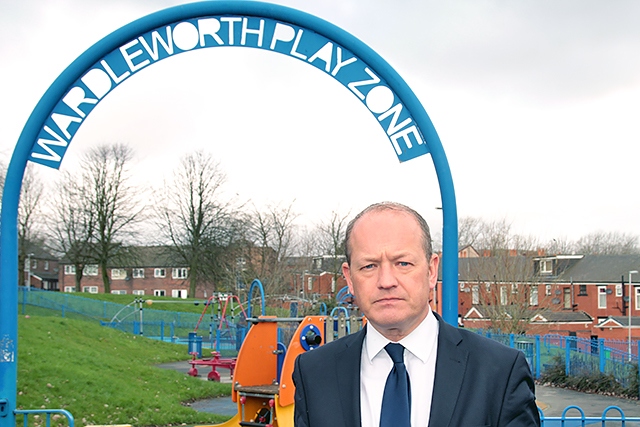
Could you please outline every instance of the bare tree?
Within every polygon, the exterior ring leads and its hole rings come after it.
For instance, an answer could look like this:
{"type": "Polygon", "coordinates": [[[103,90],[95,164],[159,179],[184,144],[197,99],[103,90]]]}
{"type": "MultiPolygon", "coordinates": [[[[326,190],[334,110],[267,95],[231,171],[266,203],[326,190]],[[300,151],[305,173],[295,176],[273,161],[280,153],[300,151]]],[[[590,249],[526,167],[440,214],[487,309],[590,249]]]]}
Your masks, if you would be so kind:
{"type": "Polygon", "coordinates": [[[575,244],[576,253],[598,255],[612,255],[635,254],[640,253],[638,246],[638,236],[631,235],[626,233],[612,232],[594,232],[580,238],[575,244]]]}
{"type": "Polygon", "coordinates": [[[323,255],[327,255],[331,256],[332,263],[331,268],[335,281],[341,275],[341,266],[345,253],[345,234],[350,212],[342,215],[335,211],[332,211],[328,219],[320,223],[319,228],[322,241],[322,247],[323,255]]]}
{"type": "Polygon", "coordinates": [[[469,291],[473,294],[474,303],[478,306],[483,315],[491,320],[490,329],[504,333],[524,333],[529,320],[546,305],[540,302],[545,296],[538,293],[539,282],[534,275],[531,257],[520,255],[516,255],[508,251],[499,251],[497,255],[464,260],[465,274],[465,281],[470,287],[469,291]]]}
{"type": "Polygon", "coordinates": [[[544,247],[545,252],[549,255],[568,254],[572,254],[576,252],[576,246],[575,242],[569,240],[563,237],[558,237],[560,238],[555,238],[548,242],[544,247]]]}
{"type": "Polygon", "coordinates": [[[257,276],[260,277],[268,293],[273,294],[281,294],[286,292],[288,288],[289,273],[285,264],[285,260],[296,252],[295,223],[298,215],[293,211],[293,202],[287,206],[283,207],[281,205],[269,206],[263,211],[254,208],[251,221],[252,225],[251,229],[257,252],[257,261],[253,256],[251,264],[255,266],[257,276]]]}
{"type": "Polygon", "coordinates": [[[101,272],[105,293],[110,293],[110,280],[107,268],[110,263],[119,263],[126,262],[131,256],[125,244],[126,240],[133,241],[135,234],[135,225],[140,221],[142,209],[136,198],[138,191],[129,181],[131,176],[128,167],[133,158],[133,151],[129,146],[122,144],[112,144],[99,146],[90,150],[81,160],[82,176],[81,182],[82,194],[86,199],[87,208],[91,210],[94,216],[93,234],[91,240],[92,247],[91,254],[99,268],[101,272]]]}
{"type": "Polygon", "coordinates": [[[211,155],[202,151],[197,151],[183,157],[171,183],[165,186],[164,195],[157,211],[159,229],[163,238],[171,244],[171,250],[177,259],[184,263],[188,268],[189,296],[194,298],[198,284],[217,290],[216,279],[220,279],[234,269],[235,257],[229,249],[242,234],[242,221],[233,215],[234,209],[233,201],[224,199],[222,192],[226,177],[218,162],[214,161],[211,155]]]}
{"type": "Polygon", "coordinates": [[[480,218],[474,217],[461,217],[458,222],[458,235],[459,249],[470,245],[476,247],[480,240],[480,237],[482,233],[482,228],[483,222],[480,218]]]}
{"type": "Polygon", "coordinates": [[[486,317],[491,320],[491,329],[507,333],[523,333],[530,318],[541,308],[538,292],[538,282],[535,276],[532,257],[540,254],[538,240],[532,237],[512,233],[510,225],[505,220],[495,221],[486,221],[476,218],[466,218],[463,222],[463,232],[462,237],[478,251],[480,257],[460,260],[460,273],[462,281],[468,283],[471,287],[468,291],[472,292],[472,304],[477,305],[486,317]]]}
{"type": "Polygon", "coordinates": [[[71,263],[75,268],[75,291],[80,292],[84,268],[88,264],[95,260],[92,255],[92,237],[94,236],[96,219],[89,200],[84,193],[84,189],[75,177],[66,171],[62,176],[50,205],[52,209],[48,216],[49,244],[52,249],[71,263]]]}
{"type": "Polygon", "coordinates": [[[41,231],[42,225],[39,220],[41,219],[41,201],[44,190],[44,184],[34,168],[34,164],[28,164],[23,178],[18,211],[18,237],[19,249],[18,253],[19,285],[24,286],[25,277],[22,271],[28,258],[29,251],[36,240],[42,240],[41,231]]]}
{"type": "Polygon", "coordinates": [[[6,164],[2,161],[0,161],[0,193],[3,191],[4,187],[6,174],[7,172],[7,168],[6,164]]]}

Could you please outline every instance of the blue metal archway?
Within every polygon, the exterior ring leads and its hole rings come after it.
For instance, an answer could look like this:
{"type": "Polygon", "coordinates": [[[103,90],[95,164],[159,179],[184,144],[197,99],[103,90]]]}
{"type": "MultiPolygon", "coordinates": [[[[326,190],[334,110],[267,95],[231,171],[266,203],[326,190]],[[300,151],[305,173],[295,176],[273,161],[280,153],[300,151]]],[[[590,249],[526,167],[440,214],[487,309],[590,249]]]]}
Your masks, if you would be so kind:
{"type": "Polygon", "coordinates": [[[123,81],[140,70],[154,63],[177,54],[203,48],[232,46],[262,49],[293,57],[319,69],[336,80],[357,97],[376,119],[386,134],[399,161],[406,161],[430,153],[440,186],[443,215],[442,310],[444,321],[457,326],[457,270],[457,212],[451,172],[442,145],[431,121],[415,94],[389,64],[359,40],[334,25],[308,14],[281,6],[253,1],[207,1],[172,7],[144,17],[117,30],[94,45],[74,61],[51,85],[34,109],[21,134],[8,167],[2,201],[0,237],[0,427],[15,427],[17,368],[18,258],[17,215],[20,191],[27,160],[58,169],[71,140],[83,122],[102,99],[123,81]]]}

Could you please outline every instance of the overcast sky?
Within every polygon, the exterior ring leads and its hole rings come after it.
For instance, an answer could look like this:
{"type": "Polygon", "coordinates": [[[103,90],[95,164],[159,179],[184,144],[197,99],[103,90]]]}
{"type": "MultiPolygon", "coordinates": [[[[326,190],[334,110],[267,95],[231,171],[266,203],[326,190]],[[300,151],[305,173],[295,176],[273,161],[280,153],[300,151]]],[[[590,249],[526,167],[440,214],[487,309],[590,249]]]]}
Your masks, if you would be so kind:
{"type": "MultiPolygon", "coordinates": [[[[308,12],[344,29],[371,47],[402,76],[419,98],[439,134],[452,171],[459,215],[509,221],[514,231],[543,239],[575,239],[598,230],[640,234],[638,176],[636,166],[640,157],[640,2],[616,0],[417,1],[294,0],[273,2],[308,12]]],[[[129,142],[137,154],[135,168],[141,181],[159,184],[183,154],[200,148],[211,151],[228,174],[227,190],[259,205],[294,202],[295,209],[308,221],[325,220],[332,210],[355,213],[374,201],[397,200],[421,210],[438,235],[441,225],[440,196],[433,164],[429,155],[400,164],[376,120],[353,94],[320,71],[292,58],[270,52],[239,49],[204,49],[172,57],[140,71],[107,96],[83,124],[69,148],[61,169],[72,169],[85,149],[102,143],[129,142]]],[[[166,0],[0,0],[0,154],[7,163],[30,112],[57,76],[90,46],[120,27],[153,12],[187,2],[166,0]]],[[[39,166],[46,177],[58,175],[39,166]]]]}

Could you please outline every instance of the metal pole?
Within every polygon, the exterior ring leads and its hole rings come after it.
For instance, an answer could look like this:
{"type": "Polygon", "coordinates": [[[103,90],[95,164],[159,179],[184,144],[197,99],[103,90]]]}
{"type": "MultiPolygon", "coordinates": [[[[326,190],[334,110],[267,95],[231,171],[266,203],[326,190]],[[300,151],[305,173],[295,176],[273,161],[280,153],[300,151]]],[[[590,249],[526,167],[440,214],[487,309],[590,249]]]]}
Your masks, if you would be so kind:
{"type": "Polygon", "coordinates": [[[632,356],[631,345],[631,317],[632,285],[632,274],[638,273],[637,269],[629,272],[628,295],[628,361],[631,361],[632,356]]]}

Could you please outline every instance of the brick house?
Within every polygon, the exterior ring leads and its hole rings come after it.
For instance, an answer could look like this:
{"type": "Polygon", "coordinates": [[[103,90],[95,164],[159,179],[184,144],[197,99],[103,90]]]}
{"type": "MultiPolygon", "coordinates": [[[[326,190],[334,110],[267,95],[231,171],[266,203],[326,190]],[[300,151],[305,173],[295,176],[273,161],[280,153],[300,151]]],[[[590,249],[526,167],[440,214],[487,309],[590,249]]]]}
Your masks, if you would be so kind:
{"type": "Polygon", "coordinates": [[[24,286],[46,290],[55,291],[59,291],[59,262],[57,258],[46,251],[39,246],[35,245],[29,245],[24,263],[24,267],[23,271],[24,277],[24,286]]]}
{"type": "Polygon", "coordinates": [[[341,266],[344,261],[344,256],[337,257],[326,255],[325,256],[303,257],[290,257],[286,260],[287,266],[290,272],[290,293],[302,298],[315,301],[334,298],[337,292],[347,284],[341,272],[341,266]]]}
{"type": "MultiPolygon", "coordinates": [[[[535,334],[556,333],[587,338],[602,338],[627,339],[629,331],[634,339],[640,339],[640,273],[636,277],[639,285],[629,286],[629,273],[640,271],[640,255],[573,255],[533,256],[529,254],[519,254],[509,251],[502,256],[484,257],[459,257],[459,292],[458,311],[464,327],[487,328],[492,322],[492,316],[499,312],[507,313],[505,317],[520,318],[526,325],[526,332],[535,334]],[[631,307],[626,303],[631,291],[631,307]]],[[[435,298],[436,310],[441,297],[440,283],[435,298]]]]}
{"type": "MultiPolygon", "coordinates": [[[[184,264],[173,259],[167,247],[157,246],[153,247],[135,247],[135,255],[130,262],[111,265],[108,269],[108,274],[111,281],[111,294],[124,294],[158,296],[165,296],[179,298],[187,298],[189,286],[188,279],[189,270],[184,264]]],[[[81,282],[82,292],[95,293],[104,293],[102,278],[98,265],[85,265],[83,272],[83,277],[81,282]]],[[[63,260],[60,263],[59,281],[61,290],[65,292],[75,292],[75,266],[67,261],[63,260]]],[[[205,289],[199,286],[196,290],[196,298],[207,298],[205,289]]]]}

